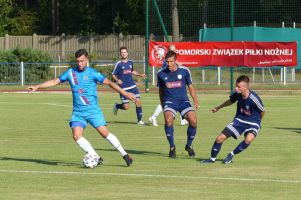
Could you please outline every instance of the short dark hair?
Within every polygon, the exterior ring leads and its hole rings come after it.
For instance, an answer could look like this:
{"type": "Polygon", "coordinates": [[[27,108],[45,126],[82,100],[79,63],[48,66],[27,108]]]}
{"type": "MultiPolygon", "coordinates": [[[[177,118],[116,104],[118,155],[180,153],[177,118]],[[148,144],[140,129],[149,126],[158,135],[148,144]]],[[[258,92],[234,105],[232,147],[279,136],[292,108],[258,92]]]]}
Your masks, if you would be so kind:
{"type": "Polygon", "coordinates": [[[242,75],[238,77],[236,81],[236,83],[245,82],[249,84],[249,77],[245,75],[242,75]]]}
{"type": "Polygon", "coordinates": [[[165,56],[165,59],[167,59],[171,57],[174,57],[176,59],[177,56],[175,52],[173,51],[168,51],[165,56]]]}
{"type": "Polygon", "coordinates": [[[86,55],[84,56],[88,57],[88,51],[87,53],[86,49],[80,49],[76,51],[75,54],[75,58],[78,58],[82,56],[82,55],[86,55]]]}
{"type": "Polygon", "coordinates": [[[128,52],[128,48],[126,46],[122,46],[119,48],[119,52],[121,52],[121,50],[126,49],[128,52]]]}

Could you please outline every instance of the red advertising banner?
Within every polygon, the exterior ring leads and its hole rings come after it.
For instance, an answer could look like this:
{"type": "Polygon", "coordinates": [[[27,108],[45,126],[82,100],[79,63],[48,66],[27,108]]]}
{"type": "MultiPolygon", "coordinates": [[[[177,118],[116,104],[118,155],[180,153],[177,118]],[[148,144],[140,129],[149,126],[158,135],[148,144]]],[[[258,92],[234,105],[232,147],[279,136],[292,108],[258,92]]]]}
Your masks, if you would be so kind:
{"type": "Polygon", "coordinates": [[[192,67],[211,66],[227,66],[236,67],[240,66],[255,67],[284,66],[297,66],[297,42],[149,42],[149,64],[152,66],[157,66],[161,67],[163,63],[165,55],[168,50],[170,45],[175,45],[177,56],[177,61],[184,66],[192,67]]]}

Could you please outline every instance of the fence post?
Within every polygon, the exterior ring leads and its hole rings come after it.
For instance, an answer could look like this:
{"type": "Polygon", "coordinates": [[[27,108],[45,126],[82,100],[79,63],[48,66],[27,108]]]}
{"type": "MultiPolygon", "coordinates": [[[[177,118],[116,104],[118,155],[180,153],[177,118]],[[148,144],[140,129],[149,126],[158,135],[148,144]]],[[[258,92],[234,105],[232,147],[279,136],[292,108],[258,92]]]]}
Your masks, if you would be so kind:
{"type": "Polygon", "coordinates": [[[5,45],[5,50],[9,50],[9,35],[7,34],[5,34],[5,42],[4,47],[5,45]]]}
{"type": "Polygon", "coordinates": [[[253,72],[252,76],[253,74],[252,78],[252,82],[255,83],[255,69],[256,71],[255,66],[252,70],[253,72]]]}
{"type": "Polygon", "coordinates": [[[220,87],[221,81],[221,67],[216,68],[218,69],[218,84],[220,87]]]}
{"type": "Polygon", "coordinates": [[[23,87],[24,83],[24,63],[22,60],[20,63],[20,76],[21,84],[23,87]]]}
{"type": "Polygon", "coordinates": [[[120,47],[124,46],[124,42],[123,37],[124,37],[122,33],[121,32],[118,36],[118,41],[119,47],[120,47]]]}
{"type": "Polygon", "coordinates": [[[94,50],[93,36],[89,36],[89,51],[91,54],[94,50]]]}
{"type": "Polygon", "coordinates": [[[204,84],[205,80],[205,71],[206,70],[202,69],[202,81],[204,84]]]}
{"type": "Polygon", "coordinates": [[[264,84],[265,80],[265,70],[266,69],[262,68],[262,81],[264,84]]]}
{"type": "Polygon", "coordinates": [[[287,68],[285,67],[283,67],[283,84],[286,85],[287,83],[286,78],[287,80],[287,68]]]}
{"type": "Polygon", "coordinates": [[[61,59],[63,59],[64,61],[65,57],[65,47],[66,37],[64,33],[62,33],[61,38],[61,42],[60,51],[61,59]]]}
{"type": "Polygon", "coordinates": [[[32,37],[32,47],[33,49],[37,49],[37,34],[34,33],[32,37]]]}

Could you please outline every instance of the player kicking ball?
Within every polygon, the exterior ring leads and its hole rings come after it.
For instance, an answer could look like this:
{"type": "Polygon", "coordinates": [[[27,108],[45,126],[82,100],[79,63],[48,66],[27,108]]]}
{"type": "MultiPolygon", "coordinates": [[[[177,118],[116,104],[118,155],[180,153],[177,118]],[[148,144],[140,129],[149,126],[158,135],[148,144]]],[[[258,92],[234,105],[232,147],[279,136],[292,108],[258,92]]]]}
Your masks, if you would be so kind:
{"type": "Polygon", "coordinates": [[[77,66],[66,71],[58,78],[51,80],[45,82],[35,86],[31,86],[26,89],[32,93],[40,88],[46,88],[57,85],[66,81],[68,81],[72,90],[73,102],[73,113],[69,123],[72,130],[74,140],[82,150],[91,155],[96,155],[99,165],[103,162],[102,158],[97,154],[91,144],[83,136],[84,129],[86,128],[87,123],[91,124],[101,136],[107,140],[111,145],[119,151],[128,166],[132,164],[133,160],[122,147],[117,137],[108,130],[104,116],[98,104],[97,89],[97,83],[109,85],[110,87],[124,96],[133,101],[135,100],[134,94],[128,93],[112,82],[94,69],[88,66],[88,54],[85,49],[76,50],[75,57],[77,62],[77,66]]]}
{"type": "Polygon", "coordinates": [[[187,91],[186,86],[187,86],[194,103],[196,109],[200,108],[196,93],[194,88],[192,84],[191,75],[189,69],[185,67],[176,64],[176,53],[172,51],[168,51],[165,58],[167,64],[167,68],[159,71],[157,76],[159,91],[159,96],[161,104],[163,108],[165,123],[165,130],[166,136],[170,146],[169,157],[172,158],[176,158],[176,147],[174,141],[174,132],[173,123],[177,112],[179,112],[183,118],[187,119],[189,123],[187,130],[187,142],[185,148],[189,156],[194,157],[195,153],[192,146],[192,143],[195,137],[197,128],[197,119],[195,111],[191,104],[187,95],[187,91]]]}
{"type": "Polygon", "coordinates": [[[232,162],[234,155],[238,154],[247,148],[257,136],[261,127],[261,121],[265,113],[265,109],[263,104],[259,96],[254,92],[249,89],[249,80],[248,76],[243,75],[237,78],[235,91],[231,94],[229,99],[217,107],[213,108],[211,111],[214,113],[220,110],[221,108],[232,105],[233,103],[237,102],[237,109],[236,114],[233,121],[227,126],[224,129],[217,137],[212,147],[211,154],[211,158],[200,162],[205,163],[214,163],[224,141],[225,141],[230,137],[237,139],[240,135],[244,134],[245,139],[231,152],[226,157],[223,162],[224,164],[228,164],[232,162]]]}

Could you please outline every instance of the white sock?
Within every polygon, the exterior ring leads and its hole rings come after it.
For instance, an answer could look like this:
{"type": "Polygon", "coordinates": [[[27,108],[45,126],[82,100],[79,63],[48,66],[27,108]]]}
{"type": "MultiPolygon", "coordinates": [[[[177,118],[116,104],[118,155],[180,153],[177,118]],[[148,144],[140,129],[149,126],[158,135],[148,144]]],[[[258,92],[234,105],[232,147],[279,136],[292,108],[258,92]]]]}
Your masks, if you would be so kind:
{"type": "Polygon", "coordinates": [[[107,141],[111,143],[111,145],[119,151],[122,156],[128,155],[127,154],[120,143],[118,139],[114,134],[110,133],[109,134],[106,138],[107,141]]]}
{"type": "Polygon", "coordinates": [[[157,118],[162,111],[163,110],[161,104],[159,104],[156,108],[152,116],[153,118],[157,118]]]}
{"type": "Polygon", "coordinates": [[[81,149],[87,153],[92,154],[98,155],[95,151],[90,143],[83,137],[79,138],[76,142],[80,147],[81,149]]]}

